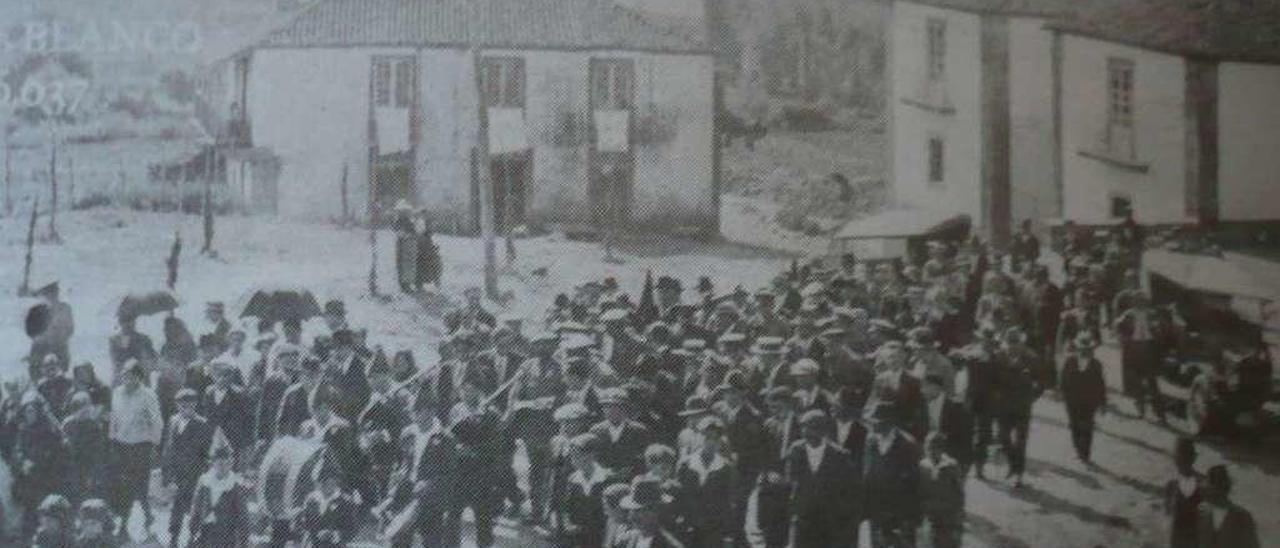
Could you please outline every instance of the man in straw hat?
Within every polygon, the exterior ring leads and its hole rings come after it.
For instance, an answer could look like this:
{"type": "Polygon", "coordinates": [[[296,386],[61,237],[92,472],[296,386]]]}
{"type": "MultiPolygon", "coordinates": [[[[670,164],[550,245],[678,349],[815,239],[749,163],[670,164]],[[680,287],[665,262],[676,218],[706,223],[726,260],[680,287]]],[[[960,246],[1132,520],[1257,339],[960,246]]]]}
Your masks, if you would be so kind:
{"type": "Polygon", "coordinates": [[[686,456],[678,466],[677,478],[682,487],[681,502],[683,507],[680,512],[683,516],[687,531],[683,532],[691,546],[723,546],[739,537],[738,528],[738,478],[735,464],[725,457],[725,424],[719,417],[712,415],[703,417],[698,421],[697,430],[701,438],[700,446],[697,451],[686,456]]]}
{"type": "Polygon", "coordinates": [[[1073,352],[1064,362],[1061,377],[1061,386],[1062,396],[1066,409],[1073,443],[1078,459],[1087,464],[1092,463],[1092,446],[1095,418],[1100,411],[1105,413],[1107,402],[1107,390],[1100,362],[1093,356],[1097,341],[1089,330],[1079,332],[1073,343],[1073,352]]]}

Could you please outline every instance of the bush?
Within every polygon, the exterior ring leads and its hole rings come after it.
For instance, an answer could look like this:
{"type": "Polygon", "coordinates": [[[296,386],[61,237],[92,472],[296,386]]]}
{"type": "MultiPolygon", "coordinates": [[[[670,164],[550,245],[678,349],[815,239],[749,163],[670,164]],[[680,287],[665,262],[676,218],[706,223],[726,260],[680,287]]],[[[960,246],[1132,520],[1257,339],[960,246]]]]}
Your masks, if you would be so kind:
{"type": "Polygon", "coordinates": [[[821,107],[810,105],[790,105],[782,108],[776,123],[787,129],[795,131],[824,131],[833,129],[835,125],[831,114],[821,107]]]}

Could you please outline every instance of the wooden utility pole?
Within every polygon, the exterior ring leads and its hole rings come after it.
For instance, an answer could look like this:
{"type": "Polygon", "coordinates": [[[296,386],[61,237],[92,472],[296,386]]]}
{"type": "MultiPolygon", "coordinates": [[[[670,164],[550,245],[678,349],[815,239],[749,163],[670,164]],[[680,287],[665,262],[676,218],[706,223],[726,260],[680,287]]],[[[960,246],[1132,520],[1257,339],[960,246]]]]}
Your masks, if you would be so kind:
{"type": "Polygon", "coordinates": [[[75,186],[76,180],[75,176],[74,155],[67,155],[68,173],[68,210],[74,211],[76,205],[75,198],[75,186]]]}
{"type": "Polygon", "coordinates": [[[25,248],[26,248],[22,281],[18,290],[19,296],[27,296],[30,291],[30,275],[33,258],[34,236],[38,214],[39,202],[39,197],[36,195],[32,208],[28,229],[25,248]]]}
{"type": "Polygon", "coordinates": [[[213,252],[212,248],[214,236],[214,218],[212,189],[214,157],[215,151],[211,146],[205,158],[203,208],[203,233],[204,239],[202,253],[210,256],[213,252]]]}
{"type": "Polygon", "coordinates": [[[52,133],[51,144],[50,170],[51,188],[51,208],[49,224],[49,240],[56,242],[61,242],[56,223],[58,206],[57,158],[58,142],[56,127],[52,133]]]}
{"type": "Polygon", "coordinates": [[[349,168],[348,164],[344,163],[342,173],[340,185],[342,214],[341,221],[341,226],[346,227],[350,222],[349,198],[348,177],[349,168]]]}
{"type": "Polygon", "coordinates": [[[5,136],[5,159],[4,168],[5,190],[5,208],[6,216],[13,214],[12,187],[11,157],[12,150],[9,131],[5,128],[4,132],[5,136]]]}
{"type": "Polygon", "coordinates": [[[471,51],[477,96],[478,136],[474,161],[477,165],[475,171],[479,188],[480,212],[480,226],[484,249],[484,288],[486,296],[495,301],[498,297],[498,289],[495,250],[495,223],[493,207],[493,181],[489,153],[489,123],[482,76],[482,61],[479,48],[473,46],[471,51]]]}

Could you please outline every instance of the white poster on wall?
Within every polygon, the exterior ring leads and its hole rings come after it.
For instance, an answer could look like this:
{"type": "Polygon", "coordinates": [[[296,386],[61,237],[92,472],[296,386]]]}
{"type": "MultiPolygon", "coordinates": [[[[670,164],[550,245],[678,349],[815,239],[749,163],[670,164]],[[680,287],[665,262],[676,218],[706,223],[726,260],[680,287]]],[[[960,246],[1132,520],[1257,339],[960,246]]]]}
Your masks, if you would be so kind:
{"type": "Polygon", "coordinates": [[[630,111],[625,110],[595,110],[594,119],[596,134],[596,147],[599,152],[625,152],[629,150],[630,111]]]}
{"type": "Polygon", "coordinates": [[[523,109],[515,108],[488,108],[489,151],[491,155],[522,152],[530,148],[525,125],[523,109]]]}
{"type": "Polygon", "coordinates": [[[407,151],[410,147],[409,109],[396,107],[376,107],[375,112],[375,122],[378,153],[384,155],[407,151]]]}

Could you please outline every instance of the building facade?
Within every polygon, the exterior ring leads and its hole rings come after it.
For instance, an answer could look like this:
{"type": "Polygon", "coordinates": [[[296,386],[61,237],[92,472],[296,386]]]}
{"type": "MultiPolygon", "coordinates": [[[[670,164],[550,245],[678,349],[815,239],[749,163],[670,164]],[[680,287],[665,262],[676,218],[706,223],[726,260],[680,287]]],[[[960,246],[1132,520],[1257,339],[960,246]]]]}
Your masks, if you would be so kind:
{"type": "Polygon", "coordinates": [[[1218,11],[1202,10],[1181,19],[1171,29],[1152,32],[1162,22],[1136,5],[1099,12],[1096,17],[1055,25],[1061,109],[1061,182],[1066,216],[1091,224],[1109,224],[1129,212],[1140,222],[1151,224],[1247,223],[1280,220],[1280,112],[1280,47],[1269,43],[1280,29],[1280,10],[1256,3],[1233,10],[1230,2],[1223,2],[1218,11]]]}
{"type": "Polygon", "coordinates": [[[1014,224],[1023,219],[1049,221],[1060,215],[1060,198],[1055,179],[1053,77],[1051,70],[1052,33],[1044,28],[1045,22],[1066,12],[1056,2],[1001,2],[990,0],[898,0],[893,3],[889,34],[890,53],[891,177],[896,199],[903,206],[968,214],[976,228],[999,242],[1007,238],[1014,224]]]}
{"type": "Polygon", "coordinates": [[[280,215],[329,219],[347,213],[362,218],[386,212],[402,199],[429,212],[439,230],[476,231],[480,212],[477,169],[491,169],[495,216],[500,230],[523,225],[601,225],[611,217],[629,225],[713,233],[718,225],[717,172],[718,152],[714,135],[715,87],[712,56],[697,41],[604,0],[326,0],[227,64],[227,108],[247,136],[246,147],[267,151],[279,160],[275,191],[280,215]],[[489,158],[477,157],[487,147],[489,158]]]}

